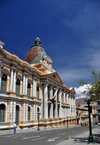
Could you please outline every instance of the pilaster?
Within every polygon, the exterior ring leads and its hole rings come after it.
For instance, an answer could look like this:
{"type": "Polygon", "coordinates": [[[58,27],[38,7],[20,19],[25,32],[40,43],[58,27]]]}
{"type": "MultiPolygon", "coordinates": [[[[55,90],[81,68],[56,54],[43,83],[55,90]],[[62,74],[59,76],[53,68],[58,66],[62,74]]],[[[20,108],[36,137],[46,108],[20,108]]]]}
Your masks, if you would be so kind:
{"type": "Polygon", "coordinates": [[[37,84],[37,79],[35,77],[33,80],[33,96],[36,97],[37,84]]]}
{"type": "MultiPolygon", "coordinates": [[[[50,112],[50,118],[53,118],[53,103],[51,103],[50,112]]],[[[50,99],[52,99],[53,95],[53,86],[50,86],[50,99]]]]}
{"type": "Polygon", "coordinates": [[[48,83],[45,83],[44,86],[44,119],[48,119],[48,83]]]}
{"type": "Polygon", "coordinates": [[[25,94],[25,73],[23,76],[23,94],[25,94]]]}
{"type": "Polygon", "coordinates": [[[13,69],[11,69],[11,74],[10,87],[10,91],[12,92],[13,80],[13,69]]]}
{"type": "Polygon", "coordinates": [[[43,91],[44,93],[43,89],[43,85],[41,85],[41,118],[43,118],[43,91]]]}
{"type": "Polygon", "coordinates": [[[16,71],[15,69],[14,73],[13,86],[13,92],[17,91],[16,90],[16,71]]]}
{"type": "Polygon", "coordinates": [[[62,93],[60,88],[59,93],[59,99],[60,103],[59,112],[59,117],[61,118],[62,117],[62,113],[61,104],[61,99],[62,93]]]}
{"type": "Polygon", "coordinates": [[[7,93],[9,90],[9,74],[7,77],[7,93]]]}

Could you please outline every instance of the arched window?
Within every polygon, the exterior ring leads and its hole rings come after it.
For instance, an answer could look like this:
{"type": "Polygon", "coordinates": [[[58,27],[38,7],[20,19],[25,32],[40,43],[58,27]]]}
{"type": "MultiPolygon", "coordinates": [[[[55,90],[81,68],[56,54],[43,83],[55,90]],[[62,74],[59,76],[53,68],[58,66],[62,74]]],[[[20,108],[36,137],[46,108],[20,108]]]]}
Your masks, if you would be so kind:
{"type": "Polygon", "coordinates": [[[28,105],[28,120],[30,120],[30,107],[28,105]]]}
{"type": "Polygon", "coordinates": [[[17,79],[16,84],[16,94],[19,94],[20,85],[20,81],[21,80],[17,79]]]}
{"type": "Polygon", "coordinates": [[[2,91],[6,91],[6,86],[7,76],[4,74],[3,74],[1,82],[1,89],[2,91]]]}
{"type": "Polygon", "coordinates": [[[28,82],[27,89],[27,95],[30,96],[30,84],[28,82]]]}
{"type": "Polygon", "coordinates": [[[6,105],[2,104],[0,106],[0,122],[4,122],[4,118],[5,106],[6,105]]]}
{"type": "Polygon", "coordinates": [[[39,96],[39,87],[37,85],[37,90],[36,95],[37,99],[39,96]]]}
{"type": "Polygon", "coordinates": [[[20,106],[16,105],[16,125],[20,124],[19,123],[19,107],[20,106]]]}

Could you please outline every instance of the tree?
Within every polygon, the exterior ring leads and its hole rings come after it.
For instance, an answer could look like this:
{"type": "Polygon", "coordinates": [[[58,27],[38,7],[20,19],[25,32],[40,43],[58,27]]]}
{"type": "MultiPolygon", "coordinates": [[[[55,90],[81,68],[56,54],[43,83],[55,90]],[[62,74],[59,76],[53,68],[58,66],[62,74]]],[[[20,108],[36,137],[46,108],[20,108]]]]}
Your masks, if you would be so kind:
{"type": "Polygon", "coordinates": [[[89,87],[87,91],[82,92],[82,93],[88,95],[86,96],[91,96],[92,100],[95,101],[100,99],[100,72],[97,72],[93,71],[91,75],[91,76],[93,79],[93,81],[91,82],[84,81],[82,80],[78,81],[79,84],[89,84],[90,87],[89,87]]]}

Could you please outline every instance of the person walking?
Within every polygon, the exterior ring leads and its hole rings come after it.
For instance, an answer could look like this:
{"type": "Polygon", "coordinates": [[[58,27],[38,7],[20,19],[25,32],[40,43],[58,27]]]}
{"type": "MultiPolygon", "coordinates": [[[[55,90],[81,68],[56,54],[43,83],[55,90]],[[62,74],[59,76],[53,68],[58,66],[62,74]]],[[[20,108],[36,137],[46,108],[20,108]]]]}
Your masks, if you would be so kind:
{"type": "Polygon", "coordinates": [[[14,126],[14,133],[16,133],[16,128],[17,126],[15,121],[14,126]]]}

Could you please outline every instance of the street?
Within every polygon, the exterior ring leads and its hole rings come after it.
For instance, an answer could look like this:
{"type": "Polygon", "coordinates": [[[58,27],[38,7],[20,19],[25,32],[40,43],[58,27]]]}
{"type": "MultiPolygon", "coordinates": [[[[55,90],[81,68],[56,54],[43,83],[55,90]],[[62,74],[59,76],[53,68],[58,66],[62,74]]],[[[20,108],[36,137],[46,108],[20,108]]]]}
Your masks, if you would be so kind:
{"type": "Polygon", "coordinates": [[[0,145],[14,145],[12,144],[17,145],[31,145],[35,144],[39,145],[41,144],[45,145],[49,145],[53,144],[54,145],[59,143],[65,140],[67,140],[69,135],[70,135],[70,138],[74,137],[83,133],[85,132],[83,131],[88,131],[89,129],[89,127],[87,126],[82,127],[78,126],[79,127],[73,127],[69,128],[65,127],[66,128],[61,128],[46,130],[30,132],[19,133],[13,134],[4,135],[0,135],[0,145]]]}

